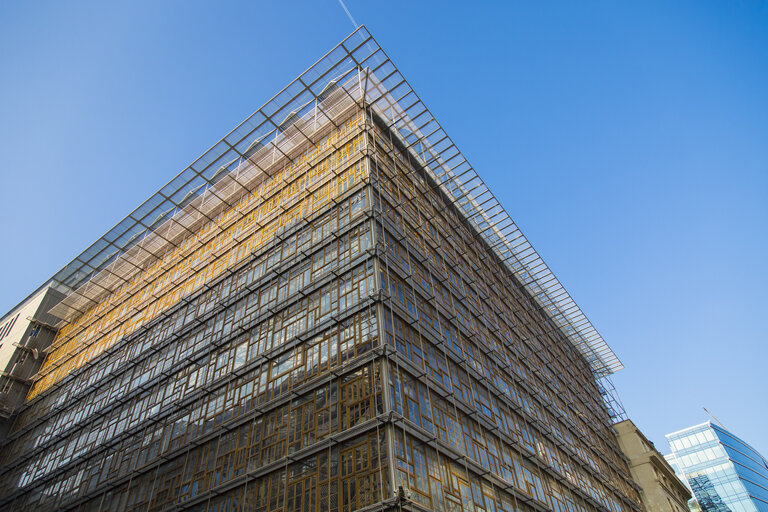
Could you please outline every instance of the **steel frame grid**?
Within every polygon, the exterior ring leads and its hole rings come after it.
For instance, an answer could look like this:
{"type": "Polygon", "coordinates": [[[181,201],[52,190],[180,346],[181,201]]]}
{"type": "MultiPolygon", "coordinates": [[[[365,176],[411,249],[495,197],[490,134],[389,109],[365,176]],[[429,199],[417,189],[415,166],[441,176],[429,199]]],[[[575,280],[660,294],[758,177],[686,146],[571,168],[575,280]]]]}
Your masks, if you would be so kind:
{"type": "MultiPolygon", "coordinates": [[[[326,114],[330,115],[331,112],[335,117],[339,115],[344,116],[349,112],[351,108],[356,108],[351,100],[349,100],[350,96],[346,95],[346,100],[342,100],[334,103],[333,109],[327,109],[326,114]]],[[[326,149],[316,155],[316,161],[321,160],[326,157],[328,153],[332,153],[337,149],[337,146],[342,146],[348,143],[351,137],[348,133],[343,137],[338,139],[335,143],[330,144],[328,149],[326,149]]],[[[56,342],[47,349],[49,353],[59,347],[72,336],[78,335],[70,333],[66,336],[56,340],[56,342]]],[[[324,136],[328,134],[327,129],[329,124],[335,127],[339,126],[331,119],[326,118],[326,119],[320,127],[321,129],[317,132],[324,136]]],[[[44,369],[39,372],[35,378],[36,380],[40,378],[51,371],[55,370],[55,367],[64,362],[64,358],[60,362],[53,367],[44,369]]],[[[80,295],[82,288],[81,288],[68,297],[65,302],[69,300],[73,297],[78,301],[77,297],[84,298],[80,295]]],[[[246,214],[258,205],[251,204],[250,206],[244,208],[244,211],[238,210],[238,213],[246,214]]],[[[274,234],[274,239],[278,240],[285,235],[285,232],[281,230],[274,234]]],[[[226,253],[226,250],[222,251],[221,250],[210,254],[212,258],[218,258],[222,252],[226,253]]],[[[283,211],[296,204],[290,202],[280,206],[283,211]]],[[[291,151],[299,150],[303,148],[300,145],[291,147],[291,151]]],[[[334,177],[338,174],[336,169],[329,169],[328,173],[333,173],[334,177]]],[[[153,280],[152,276],[142,278],[142,282],[153,280]]],[[[254,221],[254,227],[261,228],[263,224],[254,221]]],[[[308,161],[300,167],[310,167],[313,165],[308,161]]],[[[209,263],[200,262],[197,267],[205,267],[209,263]]],[[[220,224],[218,228],[221,228],[232,221],[232,220],[220,224]]],[[[306,189],[310,191],[316,188],[318,185],[316,184],[306,189]]],[[[157,317],[148,319],[148,324],[153,322],[157,317]]],[[[188,300],[188,297],[183,297],[180,302],[184,302],[188,300]]],[[[124,339],[133,338],[136,331],[129,336],[124,339]]],[[[230,273],[233,271],[231,267],[225,270],[230,273]]],[[[211,283],[204,283],[203,286],[207,288],[211,283]]],[[[91,345],[94,341],[92,339],[91,343],[84,344],[86,347],[91,345]]],[[[350,79],[356,83],[357,83],[357,77],[350,79]]],[[[167,222],[171,223],[176,221],[170,218],[167,222]]],[[[159,313],[160,316],[165,316],[167,312],[159,313]]],[[[223,249],[227,249],[231,244],[223,246],[223,249]]],[[[306,222],[307,218],[302,217],[302,222],[306,222]]],[[[356,85],[352,85],[351,88],[355,89],[356,85]]],[[[340,93],[343,98],[345,93],[340,93]]],[[[262,223],[267,222],[262,219],[262,223]]],[[[61,306],[61,302],[57,307],[57,308],[61,306]]],[[[71,353],[69,357],[70,357],[75,353],[71,353]]],[[[119,307],[119,303],[118,305],[114,307],[119,307]]],[[[195,295],[197,292],[193,292],[195,295]]],[[[87,366],[89,363],[85,363],[87,366]]]]}
{"type": "MultiPolygon", "coordinates": [[[[424,149],[422,151],[422,156],[428,150],[424,149]]],[[[413,144],[410,146],[411,150],[413,150],[413,144]]],[[[371,81],[375,83],[376,81],[375,79],[371,79],[373,80],[371,81]]],[[[459,199],[464,196],[459,195],[459,199]]],[[[475,188],[478,188],[476,187],[480,185],[476,185],[475,188]]],[[[412,154],[413,151],[411,151],[412,154]]],[[[423,156],[422,157],[423,159],[423,156]]]]}
{"type": "MultiPolygon", "coordinates": [[[[349,317],[354,315],[371,307],[375,302],[376,298],[373,296],[369,296],[362,302],[346,310],[341,316],[337,315],[330,317],[322,324],[316,325],[310,332],[314,333],[321,332],[331,326],[336,326],[340,324],[349,317]]],[[[326,240],[321,246],[339,238],[339,234],[345,233],[357,227],[361,226],[370,222],[370,214],[361,214],[356,220],[348,225],[340,228],[334,232],[334,236],[326,240]]],[[[337,271],[342,274],[359,265],[363,262],[368,261],[375,257],[374,251],[368,250],[361,254],[356,258],[349,262],[337,271]]],[[[208,314],[214,315],[229,307],[235,300],[244,298],[241,296],[229,296],[226,301],[218,303],[216,308],[213,312],[208,314]]],[[[333,272],[308,286],[309,292],[337,277],[337,273],[333,272]]],[[[243,374],[250,368],[263,364],[266,359],[268,361],[275,356],[271,357],[266,357],[262,356],[250,362],[248,366],[245,367],[233,375],[243,374]]],[[[346,197],[350,197],[356,193],[366,189],[369,185],[366,181],[349,189],[345,193],[346,197]]],[[[380,357],[379,351],[375,350],[366,356],[364,361],[360,360],[356,365],[365,363],[380,357]]],[[[256,325],[273,315],[276,310],[270,310],[267,315],[258,317],[250,321],[250,324],[256,325]]],[[[122,400],[120,403],[110,403],[99,413],[100,415],[107,411],[111,410],[122,404],[122,400]]],[[[279,271],[284,272],[293,266],[294,260],[282,263],[279,271]]],[[[199,328],[201,321],[196,319],[194,323],[183,327],[183,330],[199,328]]],[[[300,338],[298,338],[292,342],[293,346],[302,343],[306,340],[306,336],[313,336],[306,333],[300,338]]],[[[216,350],[222,344],[214,344],[203,349],[208,352],[216,350]]],[[[352,367],[346,368],[342,373],[336,373],[339,370],[335,370],[330,374],[336,377],[345,372],[351,371],[352,367]]],[[[291,227],[290,230],[296,231],[306,226],[304,223],[291,227]]],[[[293,258],[308,258],[307,254],[301,251],[300,256],[294,254],[293,258]]],[[[198,364],[194,362],[189,362],[197,359],[197,355],[192,355],[186,364],[198,364]]],[[[285,351],[289,346],[283,345],[278,350],[285,351]]],[[[156,352],[159,348],[144,354],[148,356],[156,352]]],[[[284,303],[283,307],[289,306],[296,298],[292,301],[284,303]]],[[[268,274],[261,279],[266,280],[271,279],[268,274]]],[[[142,386],[137,392],[146,390],[146,387],[142,386]]],[[[221,281],[225,276],[221,276],[215,280],[221,281]]],[[[149,381],[145,386],[151,386],[153,381],[149,381]]],[[[263,251],[265,253],[273,247],[269,247],[263,251]]],[[[0,509],[4,501],[0,498],[0,509]]],[[[178,338],[178,333],[175,334],[174,339],[178,338]]],[[[132,359],[132,365],[137,364],[132,359]]],[[[124,365],[121,370],[127,369],[124,365]]],[[[279,399],[284,401],[287,397],[279,399]]],[[[238,329],[243,330],[243,325],[238,329]]],[[[219,386],[223,381],[218,381],[219,386]]],[[[306,388],[312,388],[308,384],[306,388]]],[[[247,287],[250,293],[251,288],[247,287]]],[[[130,339],[125,341],[130,343],[130,339]]],[[[163,376],[168,376],[163,372],[163,376]]],[[[158,375],[155,380],[160,378],[158,375]]],[[[34,485],[43,481],[41,480],[34,485]]]]}
{"type": "Polygon", "coordinates": [[[363,40],[349,53],[360,69],[367,70],[365,103],[379,110],[389,122],[389,128],[402,137],[419,162],[432,176],[489,246],[502,260],[586,359],[595,375],[600,378],[609,375],[624,367],[619,360],[495,197],[384,52],[365,28],[361,27],[347,39],[357,36],[363,40]],[[361,50],[367,50],[369,54],[358,55],[361,50]]]}
{"type": "MultiPolygon", "coordinates": [[[[69,294],[76,290],[86,291],[76,294],[86,297],[107,294],[112,286],[126,281],[129,274],[111,270],[119,260],[138,272],[139,266],[129,261],[141,253],[140,264],[163,256],[157,252],[158,239],[173,244],[174,237],[163,236],[161,229],[178,213],[194,212],[196,226],[211,220],[213,208],[207,210],[202,207],[207,198],[214,198],[220,207],[234,196],[218,193],[215,185],[225,177],[232,177],[226,184],[245,193],[242,181],[236,177],[245,161],[264,176],[270,176],[262,166],[266,154],[288,158],[284,152],[287,135],[312,141],[300,128],[289,130],[298,118],[319,107],[337,89],[345,90],[348,99],[357,100],[346,87],[335,87],[356,70],[359,81],[365,76],[364,103],[376,108],[390,122],[390,128],[403,137],[411,150],[486,242],[505,263],[584,357],[597,377],[607,376],[624,367],[619,360],[495,197],[365,27],[361,26],[135,210],[45,283],[69,294]],[[102,286],[93,278],[100,274],[112,277],[102,286]],[[262,157],[255,162],[256,152],[262,157]]],[[[78,306],[67,316],[71,318],[84,311],[78,306]]],[[[186,235],[194,228],[180,223],[186,235]]],[[[91,305],[96,301],[88,299],[80,305],[91,305]]]]}
{"type": "MultiPolygon", "coordinates": [[[[216,215],[250,192],[253,187],[274,175],[284,161],[293,161],[287,155],[296,147],[309,143],[327,128],[327,124],[337,127],[334,119],[356,101],[361,87],[358,75],[349,70],[329,82],[335,84],[342,80],[347,81],[329,90],[328,83],[314,101],[305,102],[301,107],[291,111],[281,123],[274,125],[272,131],[252,141],[248,137],[246,150],[241,153],[234,148],[208,165],[207,169],[218,169],[210,181],[199,184],[199,176],[191,178],[175,196],[187,190],[177,206],[159,215],[152,224],[153,228],[142,235],[135,244],[74,290],[70,291],[66,299],[51,311],[67,321],[82,314],[116,288],[127,282],[137,273],[164,255],[169,248],[174,248],[181,239],[192,236],[207,223],[221,232],[222,226],[216,223],[216,215]],[[309,135],[302,130],[302,124],[309,135]]],[[[213,230],[202,238],[209,239],[213,230]]]]}
{"type": "MultiPolygon", "coordinates": [[[[603,407],[599,407],[596,411],[589,402],[586,402],[583,393],[579,393],[579,400],[593,413],[605,420],[599,423],[606,428],[606,432],[598,429],[594,430],[595,434],[604,441],[606,441],[606,433],[610,429],[610,425],[616,421],[615,418],[618,414],[624,414],[619,401],[614,397],[607,396],[606,386],[602,385],[601,381],[610,381],[609,376],[596,381],[596,387],[595,391],[599,391],[604,401],[603,407]]],[[[400,365],[405,369],[405,373],[409,373],[419,379],[423,378],[426,374],[419,370],[406,359],[399,357],[397,353],[393,352],[388,355],[390,366],[394,364],[397,369],[392,369],[400,375],[400,365]]],[[[411,279],[413,275],[410,271],[406,271],[398,262],[391,262],[384,256],[386,263],[382,264],[389,269],[393,269],[402,276],[407,275],[406,280],[411,280],[410,287],[415,294],[423,292],[420,285],[415,284],[411,279]]],[[[390,139],[390,143],[394,143],[400,153],[405,151],[403,144],[386,125],[383,119],[379,116],[375,115],[374,123],[388,131],[390,139]]],[[[390,301],[391,297],[385,293],[384,303],[391,311],[393,310],[402,318],[409,316],[403,307],[394,301],[390,301]]],[[[425,176],[428,181],[427,187],[439,193],[447,206],[452,206],[453,204],[449,197],[445,195],[440,187],[432,182],[430,176],[425,176]]],[[[626,471],[618,466],[614,461],[607,457],[601,459],[606,462],[612,469],[624,477],[627,481],[631,481],[626,471]]],[[[610,487],[619,499],[637,511],[637,504],[633,502],[624,494],[615,487],[610,487]]],[[[426,258],[418,256],[418,252],[410,252],[409,247],[407,246],[403,250],[407,252],[409,258],[414,258],[422,264],[426,258]]],[[[478,382],[481,382],[487,378],[480,374],[474,374],[473,369],[469,367],[465,370],[478,382]]],[[[572,434],[579,437],[583,440],[585,436],[580,433],[580,429],[573,424],[568,424],[572,434]]],[[[398,203],[393,206],[394,210],[398,208],[397,204],[407,203],[413,199],[409,197],[401,197],[398,203]]],[[[540,429],[541,422],[534,418],[528,417],[529,424],[534,425],[540,429]]],[[[617,457],[623,460],[624,456],[616,445],[613,450],[613,454],[617,457]]],[[[544,471],[550,472],[549,467],[537,461],[537,466],[544,471]]],[[[464,213],[459,213],[458,218],[454,215],[454,219],[459,222],[464,221],[464,213]]],[[[407,158],[411,164],[414,162],[409,159],[415,159],[412,151],[408,151],[407,158]]],[[[474,242],[480,242],[487,250],[487,245],[483,239],[477,237],[474,242]]],[[[460,406],[454,401],[453,407],[463,410],[467,414],[469,410],[464,410],[464,406],[460,406]]],[[[419,330],[419,336],[430,339],[430,335],[419,330]]],[[[548,430],[539,430],[552,441],[558,443],[555,439],[550,438],[550,434],[544,433],[548,430]]],[[[553,330],[560,332],[559,328],[554,323],[548,326],[553,330]]],[[[403,424],[403,429],[410,433],[414,433],[411,428],[403,424]]],[[[420,167],[418,172],[426,174],[426,169],[420,167]]],[[[570,409],[576,414],[582,416],[584,415],[574,409],[570,409]]],[[[431,220],[438,215],[427,216],[426,218],[431,220]]],[[[540,400],[539,395],[533,397],[536,402],[540,400]]],[[[452,354],[449,356],[446,352],[446,357],[454,358],[452,354]]],[[[529,367],[529,370],[536,372],[534,368],[529,367]]],[[[381,224],[388,224],[380,219],[381,224]]],[[[459,364],[458,360],[454,359],[453,362],[459,364]]],[[[613,442],[613,437],[608,433],[608,435],[613,442]]],[[[436,340],[431,340],[432,344],[436,343],[436,340]]],[[[542,405],[546,408],[546,404],[542,401],[542,405]]],[[[405,191],[401,189],[400,192],[402,195],[405,191]]],[[[548,318],[546,312],[543,317],[548,318]]],[[[588,494],[583,495],[589,499],[588,494]]],[[[450,234],[445,239],[449,240],[450,234]]],[[[391,230],[393,226],[386,228],[391,230]]],[[[474,229],[469,226],[471,232],[474,229]]],[[[606,442],[610,446],[612,442],[606,442]]],[[[380,326],[382,333],[384,329],[380,326]]],[[[573,490],[579,492],[578,488],[573,490]]],[[[572,453],[571,457],[576,457],[572,453]]],[[[402,212],[404,217],[406,213],[402,212]]],[[[572,363],[576,361],[571,359],[572,363]]],[[[612,383],[610,386],[612,390],[612,383]]]]}
{"type": "MultiPolygon", "coordinates": [[[[373,106],[378,107],[389,123],[388,128],[401,135],[407,146],[421,166],[426,169],[489,247],[508,267],[587,361],[596,377],[600,378],[611,374],[624,367],[619,360],[498,201],[434,118],[418,99],[403,110],[401,106],[402,98],[416,95],[410,88],[400,99],[392,97],[391,91],[383,91],[380,97],[366,98],[373,106]],[[419,117],[428,120],[420,127],[413,120],[419,117]],[[424,135],[424,128],[437,126],[431,133],[424,135]],[[378,102],[383,99],[389,103],[384,110],[378,102]],[[407,108],[416,110],[415,117],[408,114],[407,108]]],[[[396,87],[407,84],[403,78],[396,87]]],[[[388,76],[396,76],[400,73],[395,71],[388,76]]]]}

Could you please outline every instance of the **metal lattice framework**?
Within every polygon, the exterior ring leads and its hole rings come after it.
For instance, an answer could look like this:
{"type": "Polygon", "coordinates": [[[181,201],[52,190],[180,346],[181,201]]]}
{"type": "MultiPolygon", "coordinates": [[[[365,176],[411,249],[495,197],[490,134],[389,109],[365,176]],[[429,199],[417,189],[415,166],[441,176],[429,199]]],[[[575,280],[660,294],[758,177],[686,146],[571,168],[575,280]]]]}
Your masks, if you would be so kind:
{"type": "Polygon", "coordinates": [[[230,207],[256,184],[270,176],[270,170],[276,158],[285,156],[290,148],[314,139],[312,124],[330,122],[352,102],[375,109],[407,143],[408,147],[478,233],[585,358],[597,377],[607,376],[622,368],[622,364],[508,214],[364,26],[360,27],[108,232],[46,282],[69,296],[51,312],[68,321],[83,313],[167,251],[214,219],[217,213],[230,207]]]}

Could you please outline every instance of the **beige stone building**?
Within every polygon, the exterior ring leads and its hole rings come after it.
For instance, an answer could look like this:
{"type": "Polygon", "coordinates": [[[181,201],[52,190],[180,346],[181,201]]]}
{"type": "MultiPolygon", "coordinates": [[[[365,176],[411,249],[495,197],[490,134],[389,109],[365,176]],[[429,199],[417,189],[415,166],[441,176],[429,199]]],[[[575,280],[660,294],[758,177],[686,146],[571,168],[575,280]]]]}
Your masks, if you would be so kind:
{"type": "Polygon", "coordinates": [[[691,497],[691,493],[685,484],[678,479],[673,469],[631,420],[625,420],[614,425],[620,447],[630,461],[630,468],[632,477],[641,488],[642,500],[648,512],[689,512],[687,502],[691,497]]]}

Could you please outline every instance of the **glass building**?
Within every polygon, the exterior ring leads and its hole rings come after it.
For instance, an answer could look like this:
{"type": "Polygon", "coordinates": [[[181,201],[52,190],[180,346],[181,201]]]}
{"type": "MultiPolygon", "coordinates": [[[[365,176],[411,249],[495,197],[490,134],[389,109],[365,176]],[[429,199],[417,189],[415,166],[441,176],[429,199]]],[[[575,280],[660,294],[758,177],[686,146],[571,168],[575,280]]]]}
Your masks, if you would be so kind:
{"type": "Polygon", "coordinates": [[[703,512],[768,512],[768,461],[749,445],[720,426],[708,422],[666,435],[673,453],[666,456],[680,478],[688,483],[700,507],[703,512]]]}
{"type": "Polygon", "coordinates": [[[265,512],[381,510],[447,511],[640,511],[640,499],[611,427],[621,412],[607,391],[619,361],[367,30],[361,27],[43,285],[65,295],[49,312],[61,321],[24,403],[15,412],[0,454],[0,510],[260,511],[265,512]]]}

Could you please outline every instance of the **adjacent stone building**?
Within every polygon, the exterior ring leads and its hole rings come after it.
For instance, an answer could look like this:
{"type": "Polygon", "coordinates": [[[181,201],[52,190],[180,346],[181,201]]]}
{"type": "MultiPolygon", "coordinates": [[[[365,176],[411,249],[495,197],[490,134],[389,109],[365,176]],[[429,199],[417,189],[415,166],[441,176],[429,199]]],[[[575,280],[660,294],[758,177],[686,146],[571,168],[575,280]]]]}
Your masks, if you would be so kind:
{"type": "Polygon", "coordinates": [[[50,345],[57,331],[55,325],[60,320],[47,312],[62,299],[63,295],[45,284],[0,319],[0,439],[4,438],[10,425],[11,419],[19,407],[23,405],[33,382],[33,378],[38,371],[45,356],[44,350],[50,345]]]}
{"type": "Polygon", "coordinates": [[[636,426],[631,420],[625,420],[614,425],[619,445],[629,460],[630,471],[634,480],[640,487],[643,504],[648,512],[690,512],[687,503],[691,498],[691,493],[685,484],[678,479],[673,468],[668,464],[664,457],[636,426]]]}

